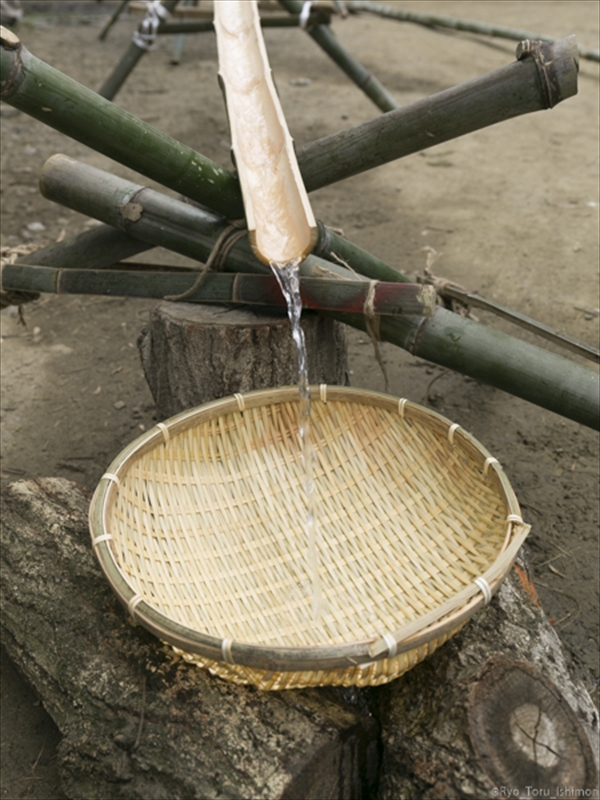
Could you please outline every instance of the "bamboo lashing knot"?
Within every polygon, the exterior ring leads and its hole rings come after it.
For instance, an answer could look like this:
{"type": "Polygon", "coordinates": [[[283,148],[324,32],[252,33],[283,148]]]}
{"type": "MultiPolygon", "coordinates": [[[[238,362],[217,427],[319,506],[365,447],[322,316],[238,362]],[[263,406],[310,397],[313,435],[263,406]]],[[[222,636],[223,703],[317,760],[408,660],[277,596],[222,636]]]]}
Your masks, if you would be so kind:
{"type": "Polygon", "coordinates": [[[146,16],[140,24],[139,28],[134,33],[132,39],[135,45],[144,50],[149,51],[155,48],[156,39],[158,28],[161,22],[169,17],[169,12],[162,4],[160,0],[144,0],[147,9],[146,16]]]}
{"type": "Polygon", "coordinates": [[[189,298],[199,287],[210,270],[219,271],[222,267],[229,253],[235,244],[242,238],[247,235],[247,232],[245,220],[231,221],[221,233],[215,242],[207,260],[191,287],[181,294],[175,295],[165,295],[164,300],[178,302],[189,298]]]}
{"type": "Polygon", "coordinates": [[[240,393],[234,393],[234,397],[236,401],[238,406],[238,410],[241,412],[245,412],[245,403],[244,396],[240,393]]]}
{"type": "Polygon", "coordinates": [[[221,649],[222,659],[226,664],[234,665],[235,663],[232,654],[232,647],[233,641],[230,639],[226,638],[222,640],[221,649]]]}
{"type": "Polygon", "coordinates": [[[121,482],[119,478],[116,474],[107,472],[103,474],[101,479],[105,479],[110,481],[116,483],[117,486],[120,486],[121,482]]]}
{"type": "Polygon", "coordinates": [[[388,373],[382,358],[378,343],[381,339],[380,332],[380,324],[381,316],[375,313],[375,298],[376,288],[379,281],[371,279],[363,307],[363,313],[365,320],[365,328],[373,344],[376,358],[383,375],[385,383],[385,391],[389,392],[389,378],[388,373]]]}
{"type": "Polygon", "coordinates": [[[110,533],[106,533],[92,539],[92,543],[93,547],[97,547],[100,543],[104,541],[108,541],[113,539],[113,535],[110,533]]]}
{"type": "Polygon", "coordinates": [[[327,402],[327,384],[323,383],[321,383],[319,388],[319,392],[321,403],[322,401],[325,405],[327,402]]]}
{"type": "Polygon", "coordinates": [[[134,621],[136,621],[135,616],[135,610],[137,606],[144,598],[140,593],[133,595],[131,599],[128,601],[127,608],[130,615],[134,621]]]}
{"type": "Polygon", "coordinates": [[[300,27],[304,30],[308,29],[307,28],[312,6],[312,0],[305,0],[301,11],[299,17],[299,21],[300,27]]]}
{"type": "Polygon", "coordinates": [[[401,418],[404,419],[405,417],[405,408],[407,401],[408,403],[407,398],[400,398],[398,401],[398,412],[401,418]]]}
{"type": "Polygon", "coordinates": [[[165,445],[169,442],[170,438],[170,434],[168,428],[164,423],[160,422],[158,423],[157,423],[156,427],[158,427],[162,433],[165,445]]]}
{"type": "Polygon", "coordinates": [[[489,584],[484,577],[479,577],[474,580],[474,582],[483,594],[484,600],[484,605],[488,605],[491,601],[492,597],[492,592],[489,584]]]}
{"type": "Polygon", "coordinates": [[[487,458],[486,457],[483,468],[483,473],[484,477],[487,477],[490,465],[491,466],[494,464],[499,464],[498,458],[491,456],[487,458]]]}
{"type": "Polygon", "coordinates": [[[454,423],[449,427],[448,432],[448,440],[451,445],[454,444],[454,435],[456,431],[456,430],[460,428],[460,426],[458,423],[454,423]]]}

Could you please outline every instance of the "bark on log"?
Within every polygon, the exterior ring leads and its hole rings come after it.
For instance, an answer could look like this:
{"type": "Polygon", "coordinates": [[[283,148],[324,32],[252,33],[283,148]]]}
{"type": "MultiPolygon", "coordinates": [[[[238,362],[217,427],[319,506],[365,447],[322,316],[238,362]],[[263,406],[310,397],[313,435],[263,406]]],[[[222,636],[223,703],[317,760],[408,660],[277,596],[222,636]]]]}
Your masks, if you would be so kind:
{"type": "Polygon", "coordinates": [[[545,616],[536,593],[524,550],[491,604],[458,635],[429,659],[389,686],[378,717],[382,730],[382,759],[378,800],[412,799],[429,800],[504,798],[526,798],[595,797],[598,778],[599,715],[584,685],[572,675],[557,634],[545,616]]]}
{"type": "Polygon", "coordinates": [[[58,756],[66,795],[81,800],[232,798],[355,798],[377,800],[515,797],[592,797],[597,774],[591,743],[598,743],[598,715],[584,687],[572,677],[557,637],[539,605],[525,559],[521,558],[488,608],[428,660],[388,686],[361,691],[328,689],[263,693],[223,682],[180,660],[142,628],[133,626],[110,590],[92,554],[87,527],[87,500],[73,484],[60,478],[17,482],[6,488],[2,511],[2,608],[3,644],[19,669],[33,685],[64,736],[58,756]]]}
{"type": "Polygon", "coordinates": [[[362,701],[350,703],[351,694],[334,690],[268,693],[226,683],[186,663],[142,628],[133,626],[113,595],[92,553],[87,526],[87,501],[74,484],[59,478],[13,483],[5,492],[2,520],[2,601],[3,642],[11,658],[37,691],[64,736],[59,752],[61,778],[67,795],[78,800],[187,800],[215,798],[313,798],[321,800],[372,796],[377,760],[377,724],[362,701]]]}
{"type": "MultiPolygon", "coordinates": [[[[156,404],[159,419],[165,419],[185,409],[234,393],[298,383],[298,362],[288,320],[284,314],[216,306],[163,302],[156,307],[138,342],[144,372],[156,404]]],[[[309,383],[348,384],[348,369],[345,333],[342,324],[316,314],[305,314],[302,319],[308,358],[309,383]]]]}

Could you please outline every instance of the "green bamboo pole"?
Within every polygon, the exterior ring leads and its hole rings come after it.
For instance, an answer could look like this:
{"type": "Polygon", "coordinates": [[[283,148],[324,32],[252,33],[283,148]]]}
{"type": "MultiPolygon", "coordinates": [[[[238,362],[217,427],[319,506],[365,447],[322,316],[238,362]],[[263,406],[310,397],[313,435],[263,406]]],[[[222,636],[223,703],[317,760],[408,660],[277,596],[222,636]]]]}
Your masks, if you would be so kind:
{"type": "MultiPolygon", "coordinates": [[[[417,356],[477,379],[597,430],[600,425],[598,372],[438,307],[432,318],[399,318],[381,317],[379,321],[380,337],[397,345],[417,356]]],[[[222,232],[223,223],[217,224],[213,215],[148,189],[60,156],[53,156],[45,166],[41,178],[41,188],[44,196],[93,216],[154,244],[164,244],[177,252],[203,259],[211,246],[208,234],[211,224],[213,240],[222,232]],[[205,234],[199,229],[207,225],[205,234]]],[[[227,270],[264,273],[269,269],[254,258],[245,240],[235,245],[224,265],[227,270]]],[[[310,255],[301,266],[303,276],[352,279],[353,273],[340,266],[310,255]]],[[[364,330],[368,327],[364,314],[325,312],[346,323],[364,330]]],[[[367,280],[355,274],[355,280],[367,280]]]]}
{"type": "Polygon", "coordinates": [[[577,49],[574,35],[552,43],[517,47],[517,61],[488,74],[342,131],[322,138],[299,148],[297,155],[307,190],[311,191],[391,161],[511,118],[552,107],[577,93],[577,49]]]}
{"type": "MultiPolygon", "coordinates": [[[[382,111],[386,112],[399,107],[398,103],[377,78],[373,75],[349,53],[343,47],[335,37],[329,25],[325,24],[307,25],[306,31],[319,45],[356,84],[382,111]]],[[[302,0],[280,0],[281,5],[292,15],[300,15],[304,5],[302,0]]]]}
{"type": "Polygon", "coordinates": [[[104,41],[113,25],[115,24],[119,17],[126,7],[129,1],[130,0],[121,0],[121,1],[107,22],[104,26],[99,35],[99,40],[104,41]]]}
{"type": "MultiPolygon", "coordinates": [[[[549,107],[577,92],[574,37],[569,37],[547,46],[543,56],[535,52],[486,76],[440,93],[341,132],[322,138],[299,149],[298,160],[307,190],[311,191],[431,146],[513,117],[549,107]],[[546,86],[555,87],[552,95],[548,97],[546,86]]],[[[231,219],[242,217],[244,212],[238,180],[229,171],[114,105],[29,53],[13,32],[3,29],[0,38],[0,96],[2,100],[111,158],[231,219]]]]}
{"type": "MultiPolygon", "coordinates": [[[[101,96],[109,100],[113,99],[131,72],[145,53],[146,53],[148,48],[137,43],[135,36],[120,60],[109,77],[98,92],[101,96]]],[[[162,0],[162,5],[166,12],[171,13],[177,4],[178,0],[162,0]]],[[[137,33],[141,33],[143,22],[137,33]]]]}
{"type": "MultiPolygon", "coordinates": [[[[4,266],[2,276],[4,289],[47,293],[122,296],[163,299],[175,295],[186,294],[185,301],[195,303],[212,303],[286,307],[286,301],[274,276],[237,273],[224,274],[207,272],[199,285],[195,286],[197,273],[156,267],[149,270],[140,268],[139,264],[122,265],[125,269],[93,270],[88,267],[67,269],[29,264],[14,264],[4,266]]],[[[433,287],[414,284],[373,282],[373,286],[364,282],[301,277],[300,290],[303,308],[319,311],[330,310],[345,313],[362,313],[367,305],[371,313],[379,315],[431,317],[434,311],[436,295],[433,287]]]]}
{"type": "Polygon", "coordinates": [[[238,180],[228,170],[144,122],[33,56],[22,44],[13,32],[2,28],[0,35],[0,99],[93,149],[190,198],[207,205],[215,211],[231,218],[243,217],[244,211],[238,180]]]}
{"type": "MultiPolygon", "coordinates": [[[[157,32],[160,35],[198,33],[203,32],[214,32],[214,26],[212,20],[176,20],[163,23],[157,32]]],[[[262,28],[298,27],[301,24],[299,15],[291,15],[289,16],[271,16],[261,17],[260,22],[262,28]]],[[[308,23],[309,26],[321,23],[325,18],[322,14],[314,13],[309,16],[308,23]]]]}
{"type": "MultiPolygon", "coordinates": [[[[387,18],[410,22],[428,27],[440,27],[478,34],[491,37],[503,38],[516,41],[528,40],[536,40],[548,42],[552,42],[557,38],[546,35],[513,28],[470,20],[434,14],[423,13],[373,2],[369,0],[349,0],[348,9],[353,13],[364,11],[387,18]]],[[[579,46],[578,50],[580,57],[596,61],[600,61],[600,50],[579,46]]]]}

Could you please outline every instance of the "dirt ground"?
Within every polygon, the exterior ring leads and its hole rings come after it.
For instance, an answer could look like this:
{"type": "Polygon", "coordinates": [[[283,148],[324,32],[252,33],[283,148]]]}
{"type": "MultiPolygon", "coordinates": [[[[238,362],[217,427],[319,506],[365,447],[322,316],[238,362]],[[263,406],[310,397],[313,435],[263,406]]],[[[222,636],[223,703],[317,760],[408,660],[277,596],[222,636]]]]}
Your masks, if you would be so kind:
{"type": "MultiPolygon", "coordinates": [[[[599,64],[581,61],[578,95],[553,109],[505,122],[312,194],[316,216],[409,276],[423,273],[429,246],[439,252],[435,273],[598,346],[599,64]]],[[[144,300],[46,296],[25,309],[26,327],[20,325],[15,308],[2,312],[2,482],[36,476],[62,476],[92,490],[107,465],[127,443],[153,424],[153,402],[140,367],[135,341],[154,302],[144,300]]],[[[502,392],[426,363],[390,345],[383,345],[392,393],[433,407],[471,432],[504,464],[532,530],[528,546],[544,608],[557,628],[574,667],[598,702],[598,434],[502,392]]],[[[405,104],[513,62],[515,42],[438,31],[364,15],[333,23],[338,38],[405,104]]],[[[143,59],[115,100],[119,105],[224,165],[230,165],[227,123],[217,79],[216,45],[213,34],[199,34],[187,39],[181,65],[171,66],[172,37],[161,38],[155,51],[143,59]]],[[[58,151],[137,181],[139,176],[3,104],[2,109],[2,245],[13,246],[74,235],[95,223],[40,197],[36,179],[45,160],[58,151]]],[[[377,115],[377,109],[300,30],[267,30],[267,46],[286,116],[299,145],[377,115]]],[[[40,4],[24,1],[27,14],[15,30],[33,53],[91,88],[98,89],[128,44],[135,24],[130,17],[118,22],[105,43],[98,42],[99,30],[115,2],[46,3],[61,14],[35,14],[40,4]]],[[[62,798],[56,767],[57,730],[40,703],[3,655],[2,668],[2,798],[62,798]]],[[[399,2],[396,6],[501,24],[560,37],[574,33],[581,44],[598,48],[600,4],[596,0],[399,2]]],[[[366,336],[350,330],[349,348],[352,385],[383,391],[384,381],[366,336]]],[[[504,324],[484,318],[498,327],[515,332],[504,324]]]]}

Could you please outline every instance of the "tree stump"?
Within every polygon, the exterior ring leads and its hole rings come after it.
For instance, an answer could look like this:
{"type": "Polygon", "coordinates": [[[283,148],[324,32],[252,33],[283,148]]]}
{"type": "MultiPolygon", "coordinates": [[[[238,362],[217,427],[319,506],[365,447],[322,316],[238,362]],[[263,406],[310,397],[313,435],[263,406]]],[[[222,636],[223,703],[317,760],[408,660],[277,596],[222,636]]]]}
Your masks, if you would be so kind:
{"type": "MultiPolygon", "coordinates": [[[[185,409],[231,394],[298,383],[298,361],[286,313],[280,313],[211,305],[163,302],[152,311],[149,323],[143,330],[138,342],[144,372],[156,404],[159,419],[165,419],[185,409]]],[[[348,370],[345,331],[343,325],[320,314],[303,314],[302,323],[306,340],[309,383],[348,384],[348,370]]]]}
{"type": "Polygon", "coordinates": [[[59,751],[59,766],[66,795],[76,800],[200,800],[222,798],[395,800],[514,797],[592,797],[597,774],[593,750],[598,738],[598,714],[584,687],[571,675],[558,639],[540,607],[524,557],[520,558],[491,604],[433,656],[387,686],[364,690],[331,688],[264,693],[222,681],[185,662],[141,627],[136,627],[118,603],[92,554],[87,522],[88,501],[73,484],[60,478],[13,482],[2,499],[1,584],[3,643],[15,664],[35,688],[64,736],[59,751]]]}

